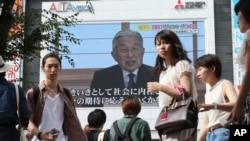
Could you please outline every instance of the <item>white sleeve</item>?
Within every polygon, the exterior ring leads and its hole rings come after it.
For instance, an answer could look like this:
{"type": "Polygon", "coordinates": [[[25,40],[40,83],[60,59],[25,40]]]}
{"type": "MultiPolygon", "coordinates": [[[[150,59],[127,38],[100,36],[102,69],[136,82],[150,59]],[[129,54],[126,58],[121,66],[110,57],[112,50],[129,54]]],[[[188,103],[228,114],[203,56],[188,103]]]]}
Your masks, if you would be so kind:
{"type": "Polygon", "coordinates": [[[193,68],[191,64],[186,60],[182,60],[178,62],[177,63],[175,67],[176,67],[176,73],[179,80],[183,72],[192,72],[193,70],[193,68]]]}
{"type": "Polygon", "coordinates": [[[245,64],[244,60],[244,56],[246,48],[246,47],[250,47],[249,43],[250,45],[250,29],[245,32],[245,33],[243,42],[237,57],[236,59],[236,63],[239,64],[244,70],[244,64],[245,64]]]}

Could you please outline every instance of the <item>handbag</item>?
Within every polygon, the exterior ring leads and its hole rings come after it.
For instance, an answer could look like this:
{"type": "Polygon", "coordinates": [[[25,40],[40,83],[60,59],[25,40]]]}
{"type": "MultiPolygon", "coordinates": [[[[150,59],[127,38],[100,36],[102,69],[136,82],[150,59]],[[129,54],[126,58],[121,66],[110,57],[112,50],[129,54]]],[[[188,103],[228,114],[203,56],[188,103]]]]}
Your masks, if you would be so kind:
{"type": "Polygon", "coordinates": [[[171,104],[168,106],[163,107],[159,114],[155,124],[155,128],[162,133],[167,134],[178,132],[182,130],[188,129],[191,128],[196,128],[198,123],[198,110],[196,104],[193,100],[192,97],[186,98],[187,96],[187,94],[184,88],[182,88],[182,95],[183,99],[178,101],[179,100],[173,99],[171,104]]]}
{"type": "Polygon", "coordinates": [[[19,104],[19,92],[18,87],[16,83],[14,83],[15,87],[16,95],[17,111],[18,109],[17,114],[19,120],[18,131],[19,131],[20,139],[18,140],[23,141],[28,141],[25,134],[24,130],[21,124],[21,121],[19,117],[20,117],[19,104]]]}

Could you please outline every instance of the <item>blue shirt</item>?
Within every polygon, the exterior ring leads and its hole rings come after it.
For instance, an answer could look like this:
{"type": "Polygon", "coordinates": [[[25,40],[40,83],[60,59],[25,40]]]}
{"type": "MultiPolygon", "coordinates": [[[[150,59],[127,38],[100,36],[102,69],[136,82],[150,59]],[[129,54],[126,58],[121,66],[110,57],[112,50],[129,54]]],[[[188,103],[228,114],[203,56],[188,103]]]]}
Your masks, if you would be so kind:
{"type": "MultiPolygon", "coordinates": [[[[0,109],[3,109],[1,110],[0,111],[0,128],[1,126],[8,127],[12,127],[18,124],[19,122],[17,114],[17,105],[15,87],[13,83],[9,82],[5,79],[0,79],[0,109]],[[8,106],[7,110],[3,110],[4,105],[6,107],[8,106]],[[7,93],[3,92],[7,90],[7,93]]],[[[21,123],[23,127],[27,127],[29,122],[29,118],[30,114],[28,110],[27,103],[24,93],[22,88],[18,85],[19,93],[19,101],[20,117],[21,123]]]]}

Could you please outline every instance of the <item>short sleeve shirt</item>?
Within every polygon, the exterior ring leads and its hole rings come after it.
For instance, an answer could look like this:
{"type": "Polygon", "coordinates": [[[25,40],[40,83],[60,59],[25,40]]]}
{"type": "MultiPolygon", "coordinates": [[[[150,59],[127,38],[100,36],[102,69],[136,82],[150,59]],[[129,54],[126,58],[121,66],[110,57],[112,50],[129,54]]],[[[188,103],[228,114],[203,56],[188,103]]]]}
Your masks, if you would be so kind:
{"type": "MultiPolygon", "coordinates": [[[[183,72],[192,72],[193,92],[193,99],[196,101],[198,95],[197,92],[196,86],[194,81],[195,71],[192,65],[186,60],[182,60],[178,62],[177,62],[175,66],[169,66],[167,70],[161,72],[160,77],[160,84],[171,86],[180,86],[180,79],[183,72]]],[[[159,105],[161,108],[165,106],[169,106],[173,98],[170,96],[161,91],[159,93],[159,105]]]]}

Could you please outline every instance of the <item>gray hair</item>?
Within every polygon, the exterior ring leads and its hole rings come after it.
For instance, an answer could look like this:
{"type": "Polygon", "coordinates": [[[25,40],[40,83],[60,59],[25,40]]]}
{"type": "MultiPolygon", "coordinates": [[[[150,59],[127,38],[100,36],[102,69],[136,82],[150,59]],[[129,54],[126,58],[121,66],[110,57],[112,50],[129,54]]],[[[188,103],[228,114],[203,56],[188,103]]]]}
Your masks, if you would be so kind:
{"type": "Polygon", "coordinates": [[[140,33],[136,31],[130,30],[122,30],[118,32],[117,32],[113,39],[112,44],[112,49],[114,52],[115,48],[116,42],[120,37],[135,37],[140,41],[142,48],[143,46],[143,39],[140,33]]]}

